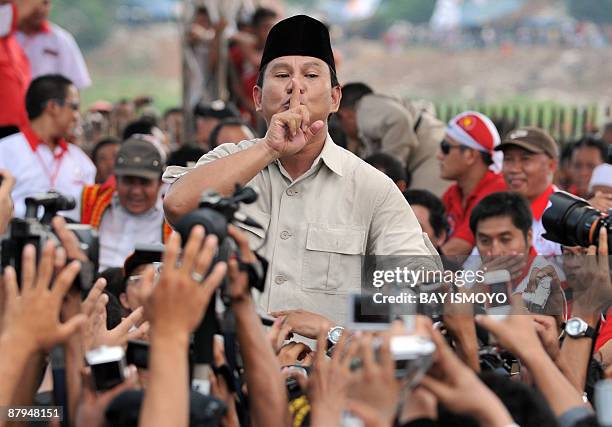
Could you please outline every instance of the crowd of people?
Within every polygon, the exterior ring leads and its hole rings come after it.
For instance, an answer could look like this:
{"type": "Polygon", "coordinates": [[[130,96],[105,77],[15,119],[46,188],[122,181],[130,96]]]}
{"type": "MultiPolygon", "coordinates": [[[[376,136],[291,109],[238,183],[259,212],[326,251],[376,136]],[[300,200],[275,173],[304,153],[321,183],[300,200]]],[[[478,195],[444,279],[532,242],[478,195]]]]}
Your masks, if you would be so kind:
{"type": "MultiPolygon", "coordinates": [[[[610,426],[612,363],[612,288],[607,216],[612,210],[612,124],[563,147],[538,127],[506,129],[479,111],[465,111],[443,124],[428,103],[397,99],[374,91],[364,82],[344,82],[325,24],[303,14],[284,19],[271,9],[257,9],[249,26],[232,41],[229,59],[241,73],[228,101],[200,96],[192,107],[194,140],[185,139],[182,107],[158,115],[150,98],[93,103],[81,119],[79,90],[91,83],[74,39],[48,21],[48,0],[0,0],[0,227],[3,274],[0,279],[0,412],[0,427],[29,418],[14,407],[63,408],[62,417],[46,416],[48,425],[95,426],[437,426],[610,426]],[[457,298],[485,290],[488,283],[419,282],[415,292],[429,296],[408,314],[395,312],[382,320],[353,305],[357,294],[369,298],[364,259],[382,256],[387,268],[436,271],[500,273],[508,300],[502,309],[457,298]],[[551,225],[543,218],[558,194],[589,207],[577,223],[551,225]],[[56,215],[45,216],[31,203],[34,195],[47,210],[59,193],[75,200],[56,215]],[[453,303],[431,304],[431,296],[454,294],[453,303]],[[49,53],[49,40],[71,47],[49,53]],[[83,238],[83,229],[99,237],[98,245],[83,238]]],[[[205,8],[198,8],[189,35],[200,70],[201,94],[215,93],[218,36],[225,24],[212,25],[205,8]]]]}

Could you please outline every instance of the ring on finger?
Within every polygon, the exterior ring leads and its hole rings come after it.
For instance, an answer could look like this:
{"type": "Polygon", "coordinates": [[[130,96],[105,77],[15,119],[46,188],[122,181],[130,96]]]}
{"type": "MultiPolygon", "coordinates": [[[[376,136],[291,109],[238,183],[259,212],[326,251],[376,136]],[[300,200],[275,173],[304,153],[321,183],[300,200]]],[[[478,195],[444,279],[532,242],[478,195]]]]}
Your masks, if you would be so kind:
{"type": "Polygon", "coordinates": [[[204,280],[204,275],[201,274],[196,272],[192,272],[191,274],[191,278],[195,281],[199,283],[202,283],[204,280]]]}

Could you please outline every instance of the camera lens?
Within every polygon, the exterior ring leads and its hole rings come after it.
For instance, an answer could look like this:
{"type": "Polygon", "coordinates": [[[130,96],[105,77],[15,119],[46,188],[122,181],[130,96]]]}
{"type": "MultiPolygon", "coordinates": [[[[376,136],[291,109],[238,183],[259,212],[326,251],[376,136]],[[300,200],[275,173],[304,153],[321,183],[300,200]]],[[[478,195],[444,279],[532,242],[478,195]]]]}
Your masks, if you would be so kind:
{"type": "Polygon", "coordinates": [[[550,196],[550,201],[551,205],[546,209],[543,215],[542,220],[546,232],[542,237],[566,246],[578,246],[587,247],[590,245],[598,245],[599,231],[602,226],[607,228],[610,234],[612,223],[609,217],[593,207],[585,200],[565,192],[557,192],[550,196]]]}

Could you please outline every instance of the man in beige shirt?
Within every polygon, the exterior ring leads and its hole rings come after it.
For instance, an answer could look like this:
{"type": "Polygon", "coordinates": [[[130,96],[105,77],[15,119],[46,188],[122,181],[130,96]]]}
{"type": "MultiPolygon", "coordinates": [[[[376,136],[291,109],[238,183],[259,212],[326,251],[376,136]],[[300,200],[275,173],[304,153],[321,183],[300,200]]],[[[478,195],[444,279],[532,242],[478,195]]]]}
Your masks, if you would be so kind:
{"type": "Polygon", "coordinates": [[[346,84],[343,88],[343,97],[339,107],[338,115],[343,130],[349,139],[358,145],[351,150],[364,157],[380,152],[391,155],[400,160],[410,175],[410,189],[425,189],[440,197],[451,183],[440,177],[436,155],[440,142],[444,139],[445,125],[427,110],[418,106],[416,102],[405,101],[376,93],[365,83],[358,82],[346,84]]]}
{"type": "Polygon", "coordinates": [[[173,182],[164,201],[166,217],[172,222],[197,207],[202,192],[211,189],[223,194],[231,193],[236,183],[257,187],[260,196],[254,204],[244,205],[242,211],[261,224],[264,230],[249,228],[252,245],[270,262],[265,290],[259,304],[266,311],[301,309],[318,313],[340,324],[345,323],[348,306],[348,294],[360,291],[362,255],[432,255],[435,251],[421,229],[411,209],[394,183],[383,174],[351,153],[335,145],[327,133],[327,119],[331,113],[337,111],[341,96],[327,30],[319,21],[302,15],[279,22],[270,32],[262,60],[259,80],[253,94],[256,107],[266,119],[268,130],[265,138],[222,145],[202,157],[194,168],[169,167],[164,175],[166,182],[173,182]]]}

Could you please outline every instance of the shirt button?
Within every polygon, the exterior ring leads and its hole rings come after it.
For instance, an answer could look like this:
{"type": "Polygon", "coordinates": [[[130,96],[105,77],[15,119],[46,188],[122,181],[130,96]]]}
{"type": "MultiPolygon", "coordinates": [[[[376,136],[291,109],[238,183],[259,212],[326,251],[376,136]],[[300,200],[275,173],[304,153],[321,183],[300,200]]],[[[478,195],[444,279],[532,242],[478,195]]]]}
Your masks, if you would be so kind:
{"type": "Polygon", "coordinates": [[[295,196],[297,193],[297,191],[292,188],[288,188],[286,191],[286,194],[289,196],[295,196]]]}
{"type": "Polygon", "coordinates": [[[291,236],[291,234],[287,231],[282,231],[280,234],[281,239],[286,240],[290,238],[291,236]]]}
{"type": "Polygon", "coordinates": [[[274,280],[277,285],[280,285],[284,283],[287,279],[282,275],[277,275],[274,280]]]}

